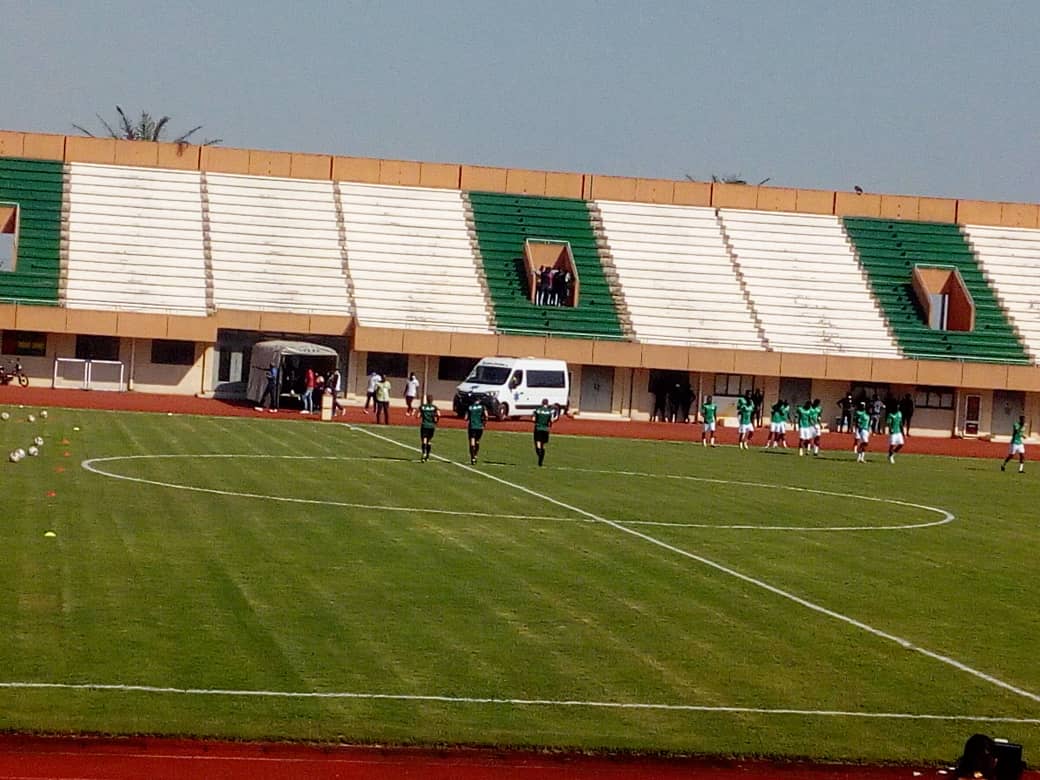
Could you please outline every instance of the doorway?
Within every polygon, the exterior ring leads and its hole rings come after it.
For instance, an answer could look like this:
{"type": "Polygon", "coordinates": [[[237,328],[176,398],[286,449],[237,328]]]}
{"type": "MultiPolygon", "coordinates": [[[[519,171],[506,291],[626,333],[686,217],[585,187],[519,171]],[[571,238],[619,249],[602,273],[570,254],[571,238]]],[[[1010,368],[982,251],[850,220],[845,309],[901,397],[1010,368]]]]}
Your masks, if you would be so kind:
{"type": "Polygon", "coordinates": [[[615,368],[606,366],[591,366],[587,365],[582,367],[581,374],[581,392],[579,406],[580,412],[599,413],[608,413],[612,411],[614,376],[615,368]]]}

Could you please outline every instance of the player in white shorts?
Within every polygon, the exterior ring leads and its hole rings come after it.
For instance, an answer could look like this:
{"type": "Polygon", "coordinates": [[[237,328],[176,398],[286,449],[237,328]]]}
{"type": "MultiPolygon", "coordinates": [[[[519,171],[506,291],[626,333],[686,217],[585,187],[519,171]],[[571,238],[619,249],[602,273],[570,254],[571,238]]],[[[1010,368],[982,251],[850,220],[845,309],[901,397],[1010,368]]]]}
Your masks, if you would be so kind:
{"type": "Polygon", "coordinates": [[[866,410],[866,403],[861,401],[855,414],[854,420],[857,458],[857,462],[865,462],[865,453],[869,442],[870,434],[870,418],[869,414],[866,410]]]}
{"type": "Polygon", "coordinates": [[[902,412],[896,407],[887,414],[886,422],[889,433],[889,440],[888,459],[890,464],[894,464],[895,454],[904,446],[904,438],[902,422],[902,412]]]}
{"type": "Polygon", "coordinates": [[[1017,456],[1019,461],[1019,473],[1024,473],[1025,447],[1024,440],[1026,419],[1024,415],[1019,417],[1018,422],[1013,425],[1012,435],[1009,447],[1009,451],[1001,466],[1001,471],[1005,470],[1007,463],[1017,456]]]}

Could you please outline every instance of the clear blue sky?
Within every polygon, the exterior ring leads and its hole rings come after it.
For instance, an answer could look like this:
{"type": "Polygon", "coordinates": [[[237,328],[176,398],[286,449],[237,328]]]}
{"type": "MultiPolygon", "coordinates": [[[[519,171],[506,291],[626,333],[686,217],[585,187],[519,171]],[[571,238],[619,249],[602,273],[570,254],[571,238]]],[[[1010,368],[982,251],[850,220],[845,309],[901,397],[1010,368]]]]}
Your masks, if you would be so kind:
{"type": "Polygon", "coordinates": [[[1040,145],[1040,2],[868,2],[848,0],[791,2],[579,2],[528,0],[521,2],[377,2],[69,2],[0,0],[0,60],[5,86],[0,103],[0,128],[63,133],[75,122],[101,130],[94,113],[113,118],[115,106],[170,115],[174,132],[203,123],[203,133],[233,146],[671,178],[736,174],[782,186],[848,189],[998,200],[1039,201],[1040,145]]]}

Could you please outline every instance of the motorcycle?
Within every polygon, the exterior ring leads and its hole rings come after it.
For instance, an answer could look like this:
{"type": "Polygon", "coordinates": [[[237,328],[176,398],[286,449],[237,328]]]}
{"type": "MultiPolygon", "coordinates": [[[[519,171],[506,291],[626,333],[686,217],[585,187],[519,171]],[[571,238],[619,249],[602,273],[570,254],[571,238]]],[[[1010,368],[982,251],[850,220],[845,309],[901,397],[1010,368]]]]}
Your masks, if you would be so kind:
{"type": "Polygon", "coordinates": [[[22,387],[27,387],[29,384],[29,379],[24,371],[20,361],[16,360],[13,371],[0,364],[0,385],[8,385],[15,381],[22,387]]]}

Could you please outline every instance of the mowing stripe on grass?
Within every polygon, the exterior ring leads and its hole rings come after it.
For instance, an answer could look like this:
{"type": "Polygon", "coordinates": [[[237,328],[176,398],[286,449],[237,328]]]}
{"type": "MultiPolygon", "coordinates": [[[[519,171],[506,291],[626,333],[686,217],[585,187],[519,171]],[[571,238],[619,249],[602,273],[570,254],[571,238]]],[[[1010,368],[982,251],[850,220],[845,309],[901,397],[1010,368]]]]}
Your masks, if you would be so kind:
{"type": "Polygon", "coordinates": [[[225,496],[278,501],[282,502],[399,512],[500,519],[592,523],[591,519],[576,517],[572,518],[530,515],[498,514],[474,511],[446,510],[429,508],[388,506],[250,493],[192,486],[117,474],[104,470],[95,464],[122,460],[226,458],[240,459],[249,458],[303,460],[362,460],[371,461],[371,457],[305,456],[254,454],[235,455],[231,454],[151,454],[141,455],[115,456],[89,459],[81,462],[81,467],[95,474],[116,479],[170,488],[225,496]]]}
{"type": "MultiPolygon", "coordinates": [[[[1040,703],[1040,694],[1024,689],[942,654],[914,644],[909,640],[874,627],[857,619],[817,604],[778,587],[702,556],[683,549],[638,530],[569,504],[537,491],[477,469],[469,465],[438,456],[434,456],[439,460],[532,496],[588,518],[735,578],[813,611],[859,629],[874,636],[899,645],[904,649],[913,651],[1031,701],[1040,703]]],[[[417,451],[415,447],[355,425],[344,424],[348,428],[393,445],[413,451],[417,451]]]]}
{"type": "Polygon", "coordinates": [[[887,504],[917,509],[942,515],[942,519],[930,522],[900,525],[860,526],[833,526],[819,527],[797,526],[772,526],[745,524],[734,524],[720,525],[689,523],[673,523],[657,521],[616,521],[625,525],[659,526],[715,529],[801,531],[813,532],[820,531],[866,531],[919,529],[944,525],[954,521],[956,516],[944,509],[899,500],[785,485],[670,474],[655,474],[644,472],[593,469],[563,466],[554,468],[562,470],[596,474],[643,477],[661,479],[682,480],[747,487],[768,488],[887,504]]]}
{"type": "Polygon", "coordinates": [[[88,691],[259,698],[377,700],[441,703],[450,704],[615,709],[740,714],[785,715],[820,717],[909,720],[962,721],[1040,725],[1040,718],[1021,718],[1005,716],[884,712],[774,708],[606,701],[535,699],[357,692],[312,692],[187,688],[123,684],[21,682],[0,682],[0,689],[52,689],[88,691]]]}

